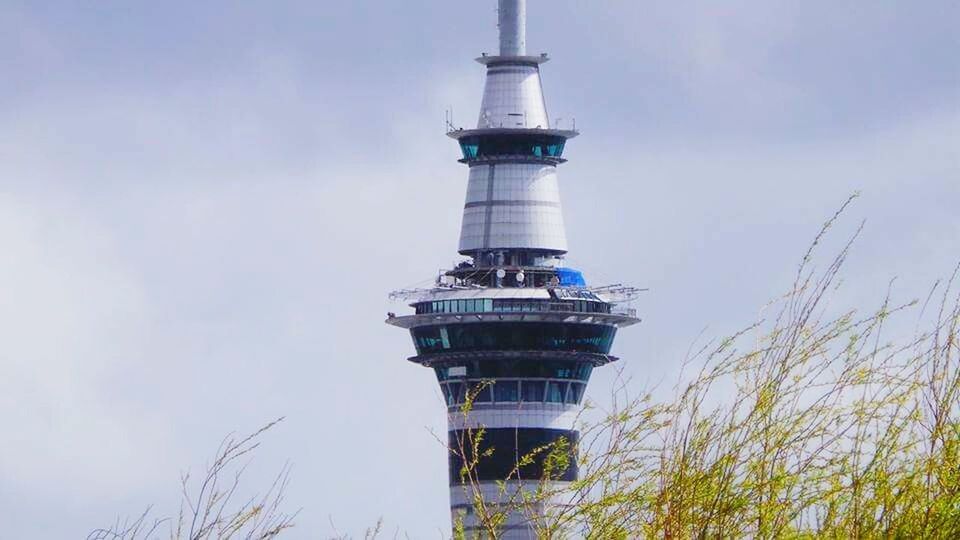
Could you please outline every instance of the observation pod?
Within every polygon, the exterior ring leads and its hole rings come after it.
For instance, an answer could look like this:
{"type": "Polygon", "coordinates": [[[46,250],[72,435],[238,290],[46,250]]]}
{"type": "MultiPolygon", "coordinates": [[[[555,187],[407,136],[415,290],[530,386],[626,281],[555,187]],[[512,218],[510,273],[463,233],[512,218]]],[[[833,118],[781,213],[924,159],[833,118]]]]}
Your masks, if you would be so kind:
{"type": "Polygon", "coordinates": [[[528,56],[526,50],[526,0],[499,0],[500,51],[496,56],[484,55],[477,59],[487,70],[481,109],[476,129],[453,129],[447,134],[458,141],[469,174],[458,251],[468,259],[439,276],[434,288],[398,291],[390,296],[406,300],[414,313],[388,316],[386,323],[409,330],[418,354],[408,360],[434,370],[448,407],[449,472],[451,519],[469,534],[484,533],[473,506],[474,497],[481,493],[487,507],[508,513],[499,537],[507,539],[536,539],[535,524],[569,501],[569,483],[578,478],[577,449],[579,433],[574,426],[592,370],[618,359],[610,354],[617,329],[640,322],[630,304],[640,290],[620,285],[589,287],[580,272],[563,266],[567,245],[557,177],[567,141],[579,134],[574,130],[557,129],[550,124],[540,78],[540,66],[547,61],[547,55],[528,56]],[[544,447],[567,455],[566,465],[555,469],[546,465],[544,447]],[[518,501],[544,487],[550,494],[523,506],[518,501]],[[476,441],[482,456],[471,467],[472,453],[476,441]],[[463,406],[470,395],[470,408],[463,406]]]}

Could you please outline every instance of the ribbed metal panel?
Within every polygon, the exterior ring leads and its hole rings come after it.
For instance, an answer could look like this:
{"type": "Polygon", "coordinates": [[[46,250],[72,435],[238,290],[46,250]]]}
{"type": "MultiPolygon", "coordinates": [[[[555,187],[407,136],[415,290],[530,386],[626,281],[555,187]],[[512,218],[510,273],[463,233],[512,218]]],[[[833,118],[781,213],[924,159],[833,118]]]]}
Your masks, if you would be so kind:
{"type": "Polygon", "coordinates": [[[549,119],[544,99],[540,74],[538,65],[495,64],[488,67],[480,114],[477,128],[550,128],[549,119]]]}
{"type": "Polygon", "coordinates": [[[567,252],[567,243],[555,166],[532,163],[501,163],[471,167],[458,251],[467,254],[480,250],[509,249],[530,249],[560,252],[567,252]]]}

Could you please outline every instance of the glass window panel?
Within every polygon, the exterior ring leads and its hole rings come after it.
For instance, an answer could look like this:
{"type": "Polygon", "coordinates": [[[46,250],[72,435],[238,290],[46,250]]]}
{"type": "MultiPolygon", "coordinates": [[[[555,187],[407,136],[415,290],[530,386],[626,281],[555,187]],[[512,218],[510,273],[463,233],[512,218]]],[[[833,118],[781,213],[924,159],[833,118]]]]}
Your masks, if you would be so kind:
{"type": "Polygon", "coordinates": [[[513,381],[501,380],[494,383],[494,397],[496,402],[515,402],[519,401],[518,386],[518,381],[513,381]]]}
{"type": "Polygon", "coordinates": [[[571,383],[569,392],[568,397],[568,403],[576,404],[580,403],[582,398],[584,385],[577,383],[571,383]]]}
{"type": "Polygon", "coordinates": [[[577,378],[580,380],[587,381],[592,373],[593,366],[588,363],[581,363],[578,369],[578,374],[577,378]]]}
{"type": "MultiPolygon", "coordinates": [[[[448,366],[435,369],[444,371],[447,379],[454,377],[463,377],[471,379],[493,379],[506,378],[529,379],[533,378],[548,379],[558,379],[587,381],[594,367],[588,362],[579,362],[567,360],[548,360],[524,358],[504,358],[492,359],[472,360],[454,367],[448,366]]],[[[453,333],[453,328],[448,333],[453,333]]]]}
{"type": "Polygon", "coordinates": [[[522,391],[523,401],[528,402],[542,402],[544,397],[545,387],[545,381],[522,381],[522,391]]]}
{"type": "Polygon", "coordinates": [[[491,350],[559,350],[608,354],[616,331],[615,327],[585,324],[566,324],[535,322],[513,323],[479,322],[475,323],[447,327],[446,341],[437,341],[441,337],[437,326],[416,328],[411,331],[416,344],[420,345],[419,354],[426,354],[444,349],[464,351],[491,350]]]}
{"type": "Polygon", "coordinates": [[[547,386],[546,401],[552,403],[563,403],[565,396],[567,383],[563,383],[554,381],[548,381],[547,386]]]}
{"type": "Polygon", "coordinates": [[[465,386],[461,383],[449,383],[449,388],[450,398],[448,399],[448,403],[453,404],[460,404],[464,402],[465,386]]]}
{"type": "Polygon", "coordinates": [[[477,403],[488,403],[492,401],[491,385],[489,384],[478,383],[473,386],[476,396],[473,400],[477,403]]]}
{"type": "Polygon", "coordinates": [[[461,146],[463,153],[464,157],[468,159],[477,157],[479,149],[479,144],[462,143],[461,146]]]}
{"type": "Polygon", "coordinates": [[[443,349],[450,349],[451,345],[449,339],[449,334],[447,326],[441,326],[439,329],[441,345],[443,349]]]}
{"type": "Polygon", "coordinates": [[[527,155],[561,157],[565,144],[565,138],[558,136],[534,135],[497,134],[484,136],[468,137],[460,140],[460,144],[464,157],[468,159],[480,156],[501,155],[527,155]]]}

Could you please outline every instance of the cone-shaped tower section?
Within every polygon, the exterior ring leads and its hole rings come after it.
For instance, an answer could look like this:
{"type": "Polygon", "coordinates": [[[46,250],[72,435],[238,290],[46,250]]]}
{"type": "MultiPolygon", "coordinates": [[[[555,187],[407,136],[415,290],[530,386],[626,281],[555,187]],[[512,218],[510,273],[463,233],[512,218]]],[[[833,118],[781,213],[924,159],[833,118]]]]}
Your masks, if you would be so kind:
{"type": "Polygon", "coordinates": [[[526,0],[499,0],[500,54],[476,59],[487,67],[486,81],[476,129],[454,131],[449,134],[460,142],[464,162],[471,166],[459,245],[459,253],[473,257],[480,265],[522,264],[561,255],[568,250],[559,195],[556,166],[563,162],[562,154],[566,140],[576,135],[575,131],[552,129],[542,89],[540,65],[547,61],[546,55],[530,56],[526,55],[526,0]]]}

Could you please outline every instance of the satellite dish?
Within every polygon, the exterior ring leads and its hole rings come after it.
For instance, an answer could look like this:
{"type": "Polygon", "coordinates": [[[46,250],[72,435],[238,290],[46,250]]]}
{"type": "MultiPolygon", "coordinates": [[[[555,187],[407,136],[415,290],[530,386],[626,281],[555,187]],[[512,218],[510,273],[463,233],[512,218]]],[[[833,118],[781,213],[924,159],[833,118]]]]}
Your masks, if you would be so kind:
{"type": "Polygon", "coordinates": [[[518,272],[516,275],[516,280],[519,282],[523,282],[525,278],[523,272],[518,272]]]}
{"type": "Polygon", "coordinates": [[[496,274],[497,278],[503,279],[506,275],[506,274],[505,270],[501,268],[496,271],[496,274]]]}

